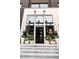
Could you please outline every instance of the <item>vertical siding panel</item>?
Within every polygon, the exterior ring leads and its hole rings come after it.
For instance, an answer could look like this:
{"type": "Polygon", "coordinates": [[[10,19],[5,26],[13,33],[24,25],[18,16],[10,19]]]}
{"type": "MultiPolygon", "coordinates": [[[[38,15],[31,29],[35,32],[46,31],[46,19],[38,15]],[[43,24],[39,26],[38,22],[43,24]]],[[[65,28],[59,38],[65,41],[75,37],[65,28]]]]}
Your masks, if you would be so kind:
{"type": "Polygon", "coordinates": [[[22,21],[24,10],[24,8],[20,8],[20,29],[21,27],[22,21]]]}
{"type": "Polygon", "coordinates": [[[22,7],[20,9],[20,29],[21,27],[22,21],[24,10],[24,8],[28,8],[29,6],[29,1],[31,0],[20,0],[20,2],[22,5],[22,7]]]}
{"type": "Polygon", "coordinates": [[[23,0],[22,3],[23,7],[28,8],[29,4],[29,0],[23,0]]]}
{"type": "Polygon", "coordinates": [[[50,0],[51,2],[51,7],[58,7],[58,1],[60,0],[50,0]]]}

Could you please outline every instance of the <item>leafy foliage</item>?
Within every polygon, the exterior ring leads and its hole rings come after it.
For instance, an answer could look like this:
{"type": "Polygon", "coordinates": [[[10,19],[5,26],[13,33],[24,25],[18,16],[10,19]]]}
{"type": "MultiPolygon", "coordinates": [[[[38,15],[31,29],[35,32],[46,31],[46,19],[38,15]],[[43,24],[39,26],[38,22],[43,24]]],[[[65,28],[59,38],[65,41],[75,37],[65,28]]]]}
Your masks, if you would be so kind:
{"type": "Polygon", "coordinates": [[[22,37],[25,38],[27,37],[27,34],[24,30],[22,37]]]}
{"type": "Polygon", "coordinates": [[[33,35],[27,35],[28,40],[33,40],[33,35]]]}
{"type": "Polygon", "coordinates": [[[24,39],[24,43],[25,45],[25,41],[29,41],[29,45],[30,43],[30,41],[33,40],[33,35],[28,35],[30,34],[26,35],[28,34],[24,31],[22,36],[24,39]]]}
{"type": "Polygon", "coordinates": [[[51,41],[55,41],[56,45],[57,43],[55,39],[56,38],[60,37],[59,36],[54,34],[51,34],[46,36],[46,40],[50,42],[48,43],[51,44],[51,41]]]}
{"type": "Polygon", "coordinates": [[[48,40],[52,41],[51,40],[55,41],[55,36],[53,35],[47,35],[46,38],[46,40],[50,41],[48,40]]]}

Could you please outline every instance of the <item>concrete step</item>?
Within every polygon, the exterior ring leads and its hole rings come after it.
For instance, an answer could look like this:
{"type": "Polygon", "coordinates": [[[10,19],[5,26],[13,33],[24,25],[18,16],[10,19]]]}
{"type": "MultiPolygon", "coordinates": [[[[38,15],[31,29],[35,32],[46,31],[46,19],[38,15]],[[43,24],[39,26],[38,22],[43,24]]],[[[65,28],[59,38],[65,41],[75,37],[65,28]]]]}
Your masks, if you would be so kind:
{"type": "Polygon", "coordinates": [[[32,47],[28,48],[29,47],[25,48],[19,48],[22,50],[26,50],[24,49],[31,50],[58,50],[58,48],[45,48],[39,47],[41,48],[37,47],[33,48],[32,47]]]}
{"type": "Polygon", "coordinates": [[[57,56],[50,57],[46,56],[48,57],[20,57],[20,59],[59,59],[59,57],[57,56]]]}
{"type": "MultiPolygon", "coordinates": [[[[22,59],[41,59],[39,58],[19,58],[22,59]]],[[[43,59],[59,59],[57,58],[40,58],[43,59]]]]}
{"type": "Polygon", "coordinates": [[[59,53],[59,50],[21,50],[20,53],[59,53]]]}
{"type": "Polygon", "coordinates": [[[33,58],[57,58],[58,59],[59,57],[59,55],[57,54],[24,54],[19,56],[21,57],[19,58],[30,58],[28,59],[33,58]]]}
{"type": "Polygon", "coordinates": [[[28,53],[21,53],[21,55],[28,56],[53,56],[51,55],[56,56],[60,55],[59,54],[51,53],[45,54],[47,53],[41,53],[43,54],[37,53],[30,53],[32,54],[28,53]]]}
{"type": "Polygon", "coordinates": [[[21,44],[20,47],[58,47],[60,45],[56,44],[50,45],[51,44],[21,44]]]}
{"type": "Polygon", "coordinates": [[[31,44],[25,45],[26,44],[20,46],[20,59],[59,59],[59,46],[57,45],[52,45],[38,44],[31,44]]]}

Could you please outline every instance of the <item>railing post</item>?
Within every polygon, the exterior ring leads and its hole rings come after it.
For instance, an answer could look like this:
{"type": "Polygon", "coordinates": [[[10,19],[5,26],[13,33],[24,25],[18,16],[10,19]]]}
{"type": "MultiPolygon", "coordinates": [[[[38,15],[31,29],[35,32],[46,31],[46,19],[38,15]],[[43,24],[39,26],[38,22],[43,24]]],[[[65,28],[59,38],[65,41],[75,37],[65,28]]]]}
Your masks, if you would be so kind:
{"type": "Polygon", "coordinates": [[[35,23],[36,17],[36,10],[34,10],[35,15],[34,19],[35,17],[34,22],[34,44],[36,41],[36,21],[35,23]]]}
{"type": "Polygon", "coordinates": [[[45,10],[43,10],[43,14],[44,24],[44,44],[45,42],[46,32],[45,21],[45,10]]]}

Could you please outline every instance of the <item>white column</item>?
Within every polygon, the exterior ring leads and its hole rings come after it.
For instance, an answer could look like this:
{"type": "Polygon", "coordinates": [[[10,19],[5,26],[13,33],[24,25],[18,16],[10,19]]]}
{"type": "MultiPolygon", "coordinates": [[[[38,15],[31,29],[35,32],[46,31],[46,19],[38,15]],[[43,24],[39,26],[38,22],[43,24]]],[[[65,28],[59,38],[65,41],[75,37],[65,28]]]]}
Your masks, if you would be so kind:
{"type": "Polygon", "coordinates": [[[45,10],[43,11],[44,15],[43,13],[44,25],[44,44],[45,42],[46,32],[45,21],[45,10]]]}
{"type": "Polygon", "coordinates": [[[36,10],[34,11],[35,15],[34,24],[34,43],[36,42],[36,38],[35,40],[36,36],[36,21],[35,23],[36,17],[36,10]]]}

